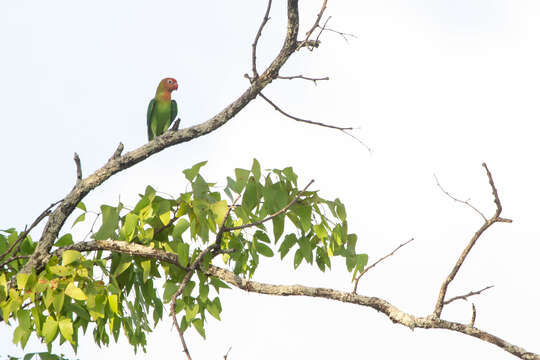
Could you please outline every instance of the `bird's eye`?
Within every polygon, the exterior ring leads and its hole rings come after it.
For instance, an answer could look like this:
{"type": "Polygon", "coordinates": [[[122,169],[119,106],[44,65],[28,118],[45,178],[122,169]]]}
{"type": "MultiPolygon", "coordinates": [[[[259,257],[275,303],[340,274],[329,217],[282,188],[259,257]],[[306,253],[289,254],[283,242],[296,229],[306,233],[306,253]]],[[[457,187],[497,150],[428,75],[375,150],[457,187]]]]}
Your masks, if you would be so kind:
{"type": "Polygon", "coordinates": [[[170,84],[172,84],[173,83],[171,79],[169,79],[168,82],[170,84]]]}

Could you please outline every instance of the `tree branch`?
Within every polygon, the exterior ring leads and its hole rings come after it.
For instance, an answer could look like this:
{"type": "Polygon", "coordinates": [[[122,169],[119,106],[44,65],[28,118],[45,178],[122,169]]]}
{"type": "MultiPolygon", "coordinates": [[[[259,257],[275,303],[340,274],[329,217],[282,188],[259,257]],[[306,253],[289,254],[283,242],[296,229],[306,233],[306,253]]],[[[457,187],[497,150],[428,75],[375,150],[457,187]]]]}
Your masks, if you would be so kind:
{"type": "Polygon", "coordinates": [[[439,181],[436,175],[434,175],[435,180],[437,185],[441,191],[453,200],[457,202],[465,205],[469,207],[483,218],[483,220],[487,222],[488,220],[484,214],[471,204],[470,205],[469,200],[462,200],[458,199],[445,190],[439,182],[439,181]]]}
{"type": "Polygon", "coordinates": [[[467,300],[468,297],[481,294],[482,292],[495,286],[491,285],[477,291],[472,291],[466,294],[458,296],[456,296],[448,300],[444,301],[444,305],[450,304],[452,302],[456,300],[462,299],[463,300],[467,300]]]}
{"type": "MultiPolygon", "coordinates": [[[[383,313],[394,323],[398,323],[412,329],[417,328],[432,329],[445,329],[465,334],[493,344],[522,359],[533,360],[540,360],[540,355],[527,351],[492,334],[469,325],[444,320],[433,316],[419,317],[406,313],[385,300],[377,297],[371,297],[325,288],[311,287],[299,285],[276,285],[247,280],[242,278],[230,271],[210,264],[207,270],[203,270],[207,275],[214,276],[244,291],[277,296],[302,296],[322,298],[369,307],[383,313]]],[[[90,251],[107,250],[154,259],[177,266],[182,269],[189,270],[179,265],[178,258],[176,254],[134,243],[130,243],[123,241],[101,240],[97,241],[83,242],[71,245],[56,251],[54,255],[61,256],[62,252],[69,249],[81,251],[90,251]]]]}
{"type": "Polygon", "coordinates": [[[401,244],[390,253],[382,257],[376,261],[376,262],[369,266],[364,269],[358,276],[355,280],[355,282],[353,290],[353,294],[356,294],[358,283],[361,277],[368,271],[382,261],[391,256],[401,248],[414,240],[414,238],[411,238],[411,239],[401,244]]]}
{"type": "Polygon", "coordinates": [[[41,271],[45,265],[43,261],[47,256],[60,230],[67,218],[73,211],[78,203],[91,191],[103,183],[113,175],[132,166],[169,147],[192,140],[205,135],[224,125],[240,111],[259,94],[261,90],[277,77],[280,69],[296,50],[299,23],[298,8],[298,0],[288,0],[288,8],[287,13],[288,19],[286,37],[280,52],[262,74],[254,80],[243,94],[219,113],[204,123],[176,131],[169,130],[162,135],[134,150],[116,158],[112,158],[102,167],[78,183],[66,196],[58,207],[51,213],[35,251],[27,263],[21,269],[21,273],[30,273],[33,269],[37,272],[41,271]]]}
{"type": "Polygon", "coordinates": [[[258,77],[259,75],[257,71],[256,60],[256,53],[258,41],[261,36],[264,27],[270,18],[269,19],[269,15],[272,3],[272,0],[268,0],[267,8],[265,14],[257,32],[256,36],[253,43],[252,44],[252,67],[253,77],[254,79],[258,77]]]}
{"type": "Polygon", "coordinates": [[[78,184],[82,179],[82,174],[81,161],[79,156],[75,151],[74,155],[74,159],[76,166],[76,184],[78,184]]]}
{"type": "Polygon", "coordinates": [[[444,306],[444,301],[448,286],[454,278],[474,245],[483,233],[496,222],[511,222],[511,219],[499,218],[502,211],[502,206],[491,174],[486,164],[484,163],[481,165],[485,168],[492,191],[496,208],[495,212],[492,217],[483,223],[481,227],[477,230],[460,256],[447,278],[443,282],[438,297],[433,314],[435,317],[439,318],[444,306]]]}
{"type": "MultiPolygon", "coordinates": [[[[313,25],[310,30],[306,33],[306,37],[305,40],[298,45],[296,50],[298,50],[306,45],[306,44],[309,40],[310,37],[316,28],[317,28],[326,8],[327,2],[327,0],[324,0],[321,9],[318,14],[314,24],[313,25]]],[[[314,47],[309,48],[308,46],[308,49],[312,50],[313,48],[314,47]]]]}
{"type": "Polygon", "coordinates": [[[302,75],[296,75],[294,76],[279,76],[276,78],[281,79],[291,80],[296,79],[301,79],[305,80],[312,81],[315,83],[316,86],[317,82],[318,81],[322,81],[329,80],[329,76],[316,78],[310,77],[306,77],[302,75]]]}

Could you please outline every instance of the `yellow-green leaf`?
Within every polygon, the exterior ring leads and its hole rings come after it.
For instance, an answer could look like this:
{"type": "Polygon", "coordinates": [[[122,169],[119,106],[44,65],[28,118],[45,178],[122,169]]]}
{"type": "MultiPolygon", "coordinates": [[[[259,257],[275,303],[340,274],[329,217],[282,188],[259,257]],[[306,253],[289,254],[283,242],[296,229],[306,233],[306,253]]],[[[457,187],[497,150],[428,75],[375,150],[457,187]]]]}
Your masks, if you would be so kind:
{"type": "Polygon", "coordinates": [[[64,266],[74,262],[80,259],[81,258],[81,254],[79,251],[73,250],[67,250],[62,253],[62,263],[64,266]]]}
{"type": "Polygon", "coordinates": [[[164,226],[167,226],[169,224],[170,220],[170,213],[168,210],[167,212],[160,214],[159,217],[164,226]]]}
{"type": "Polygon", "coordinates": [[[112,294],[108,296],[108,300],[110,309],[116,314],[118,314],[118,295],[112,294]]]}
{"type": "Polygon", "coordinates": [[[48,316],[43,326],[42,333],[42,334],[45,338],[46,343],[49,343],[53,341],[56,336],[58,332],[58,324],[56,320],[55,320],[50,316],[48,316]]]}
{"type": "Polygon", "coordinates": [[[60,332],[64,338],[68,340],[70,343],[74,344],[73,337],[72,339],[73,331],[73,325],[71,319],[67,318],[62,318],[58,323],[58,327],[59,325],[60,332]]]}
{"type": "Polygon", "coordinates": [[[219,227],[222,224],[228,209],[228,206],[226,200],[222,200],[217,202],[210,205],[210,208],[216,217],[216,223],[219,227]]]}
{"type": "Polygon", "coordinates": [[[17,288],[23,290],[29,277],[29,274],[22,273],[18,273],[16,278],[17,282],[17,288]]]}
{"type": "Polygon", "coordinates": [[[76,287],[74,283],[70,282],[66,288],[65,293],[67,295],[76,300],[85,300],[88,298],[86,294],[80,288],[76,287]]]}
{"type": "Polygon", "coordinates": [[[116,269],[114,273],[114,275],[115,277],[119,275],[129,268],[131,265],[131,261],[127,261],[119,265],[116,269]]]}
{"type": "Polygon", "coordinates": [[[143,282],[146,282],[149,276],[149,275],[151,268],[151,264],[150,260],[145,260],[141,262],[141,266],[143,269],[143,282]]]}

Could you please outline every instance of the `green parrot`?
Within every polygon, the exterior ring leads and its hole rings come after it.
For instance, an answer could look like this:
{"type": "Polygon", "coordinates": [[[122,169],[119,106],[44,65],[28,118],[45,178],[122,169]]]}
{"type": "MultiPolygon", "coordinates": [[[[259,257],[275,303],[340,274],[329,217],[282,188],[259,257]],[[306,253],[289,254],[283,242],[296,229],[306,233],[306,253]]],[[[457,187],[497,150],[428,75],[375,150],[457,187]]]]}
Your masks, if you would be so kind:
{"type": "Polygon", "coordinates": [[[162,134],[167,131],[171,124],[177,116],[178,108],[177,102],[175,100],[171,100],[171,92],[178,89],[178,82],[173,78],[164,78],[159,84],[154,98],[150,101],[147,112],[147,123],[148,137],[149,141],[162,134]]]}

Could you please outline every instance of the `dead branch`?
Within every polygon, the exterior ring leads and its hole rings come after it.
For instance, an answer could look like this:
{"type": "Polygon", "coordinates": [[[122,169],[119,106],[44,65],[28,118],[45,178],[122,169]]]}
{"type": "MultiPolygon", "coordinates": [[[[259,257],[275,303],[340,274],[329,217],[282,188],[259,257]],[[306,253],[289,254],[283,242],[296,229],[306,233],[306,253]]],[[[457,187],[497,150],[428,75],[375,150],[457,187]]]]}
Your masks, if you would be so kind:
{"type": "Polygon", "coordinates": [[[353,34],[343,32],[328,28],[327,24],[331,18],[331,16],[329,16],[321,28],[320,24],[318,27],[319,29],[320,27],[320,31],[317,36],[315,41],[319,41],[321,34],[325,31],[336,33],[342,36],[346,43],[348,44],[348,41],[347,36],[355,38],[357,38],[357,36],[353,34]]]}
{"type": "Polygon", "coordinates": [[[268,0],[267,8],[265,14],[257,32],[256,36],[253,43],[252,44],[252,66],[253,78],[257,78],[259,75],[257,71],[256,60],[256,54],[257,46],[260,36],[261,38],[262,31],[264,27],[270,18],[269,19],[269,15],[272,3],[272,0],[268,0]]]}
{"type": "Polygon", "coordinates": [[[79,156],[75,151],[74,156],[74,161],[76,165],[76,184],[77,184],[82,180],[82,176],[81,161],[79,156]]]}
{"type": "Polygon", "coordinates": [[[329,80],[329,76],[316,78],[312,77],[306,77],[303,75],[296,75],[294,76],[279,76],[276,78],[281,79],[288,79],[286,80],[301,79],[311,81],[313,81],[316,86],[317,82],[318,81],[322,81],[329,80]]]}
{"type": "Polygon", "coordinates": [[[390,253],[382,257],[376,261],[376,262],[369,266],[364,269],[358,276],[355,280],[355,282],[353,290],[353,294],[356,294],[358,283],[361,277],[368,271],[382,261],[391,256],[401,248],[414,240],[414,238],[411,238],[411,239],[401,244],[390,253]]]}
{"type": "Polygon", "coordinates": [[[463,204],[467,206],[480,215],[486,223],[488,221],[485,215],[470,203],[469,200],[461,200],[455,197],[445,190],[440,183],[436,175],[434,173],[434,177],[437,185],[442,192],[456,202],[463,204]]]}
{"type": "Polygon", "coordinates": [[[443,282],[440,290],[433,314],[433,316],[439,318],[444,306],[444,301],[448,286],[455,277],[470,251],[480,237],[489,227],[498,222],[511,222],[511,219],[499,218],[502,211],[502,206],[490,171],[485,163],[481,165],[485,168],[492,191],[494,197],[494,201],[496,205],[496,209],[492,217],[483,223],[473,236],[463,251],[450,273],[443,282]]]}
{"type": "Polygon", "coordinates": [[[472,291],[466,294],[458,296],[456,296],[448,300],[444,301],[444,305],[447,305],[456,300],[462,299],[463,300],[467,300],[468,297],[481,294],[482,292],[495,286],[491,285],[477,291],[472,291]]]}
{"type": "MultiPolygon", "coordinates": [[[[312,34],[319,25],[319,23],[323,15],[326,8],[327,2],[327,0],[324,0],[321,8],[313,25],[310,29],[306,34],[306,37],[304,41],[300,44],[298,46],[296,50],[298,50],[305,46],[309,39],[312,34]]],[[[309,50],[313,50],[313,47],[308,47],[309,50]]]]}
{"type": "MultiPolygon", "coordinates": [[[[444,329],[468,335],[493,344],[519,358],[529,360],[540,360],[540,355],[527,351],[500,338],[488,332],[479,329],[470,324],[465,324],[444,320],[434,316],[418,317],[401,310],[386,300],[376,297],[370,297],[332,289],[299,285],[276,285],[247,280],[237,276],[232,271],[211,265],[206,269],[200,269],[208,275],[215,276],[235,287],[245,291],[277,296],[303,296],[327,299],[369,307],[385,315],[394,323],[398,323],[412,329],[418,328],[429,329],[444,329]]],[[[174,265],[187,270],[179,265],[178,258],[176,254],[134,243],[130,243],[123,241],[101,240],[74,244],[58,250],[53,254],[60,256],[63,251],[70,249],[81,251],[90,251],[107,250],[154,259],[174,265]]]]}

